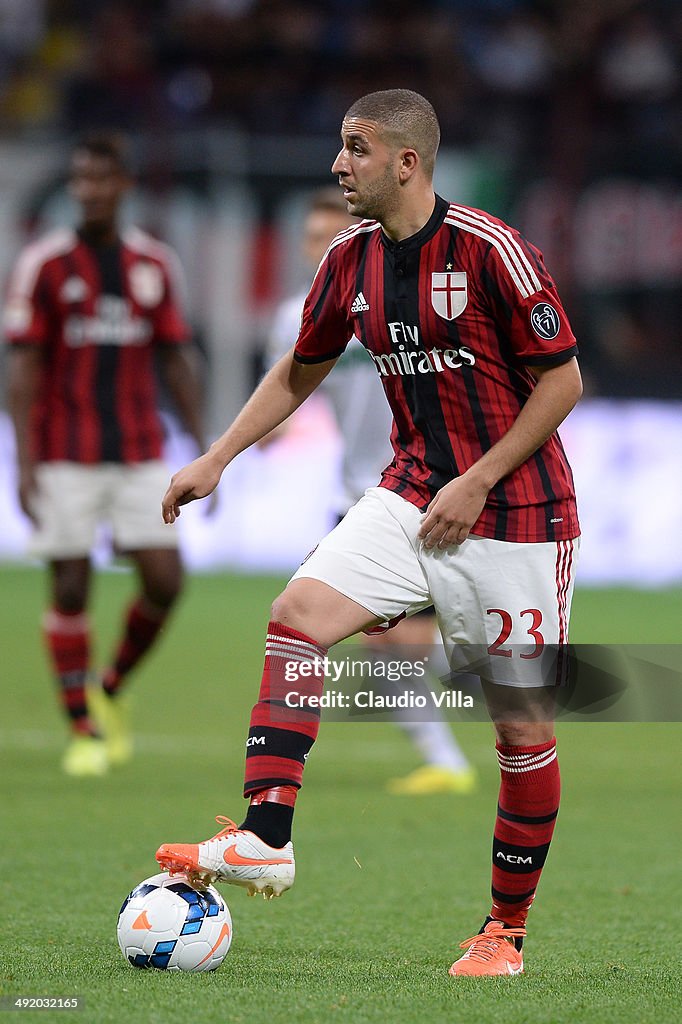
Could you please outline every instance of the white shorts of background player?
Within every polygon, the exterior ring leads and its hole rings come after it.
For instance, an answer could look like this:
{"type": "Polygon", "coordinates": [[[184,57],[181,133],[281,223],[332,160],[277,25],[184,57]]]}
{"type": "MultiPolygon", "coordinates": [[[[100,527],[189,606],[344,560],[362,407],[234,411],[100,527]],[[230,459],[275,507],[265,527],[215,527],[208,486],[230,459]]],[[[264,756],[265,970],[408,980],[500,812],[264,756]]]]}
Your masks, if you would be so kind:
{"type": "Polygon", "coordinates": [[[169,470],[160,459],[131,464],[106,463],[93,465],[60,461],[41,463],[37,468],[37,489],[31,506],[38,524],[30,543],[30,553],[48,560],[79,558],[87,556],[95,544],[98,526],[104,522],[109,527],[117,550],[122,552],[177,547],[176,530],[163,523],[161,512],[161,500],[168,484],[169,470]]]}

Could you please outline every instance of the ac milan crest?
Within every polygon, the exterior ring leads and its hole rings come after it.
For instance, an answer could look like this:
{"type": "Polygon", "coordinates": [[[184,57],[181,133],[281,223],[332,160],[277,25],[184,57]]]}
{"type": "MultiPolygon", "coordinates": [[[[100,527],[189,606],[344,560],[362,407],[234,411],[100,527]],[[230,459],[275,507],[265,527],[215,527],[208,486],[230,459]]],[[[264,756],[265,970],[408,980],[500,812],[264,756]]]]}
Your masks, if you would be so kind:
{"type": "Polygon", "coordinates": [[[139,261],[130,268],[129,275],[130,289],[135,300],[139,305],[149,308],[157,306],[163,297],[164,287],[163,275],[159,267],[153,263],[139,261]]]}
{"type": "Polygon", "coordinates": [[[431,300],[433,308],[440,317],[447,320],[452,320],[459,316],[465,309],[468,301],[467,288],[467,272],[443,272],[441,273],[432,273],[431,300]]]}

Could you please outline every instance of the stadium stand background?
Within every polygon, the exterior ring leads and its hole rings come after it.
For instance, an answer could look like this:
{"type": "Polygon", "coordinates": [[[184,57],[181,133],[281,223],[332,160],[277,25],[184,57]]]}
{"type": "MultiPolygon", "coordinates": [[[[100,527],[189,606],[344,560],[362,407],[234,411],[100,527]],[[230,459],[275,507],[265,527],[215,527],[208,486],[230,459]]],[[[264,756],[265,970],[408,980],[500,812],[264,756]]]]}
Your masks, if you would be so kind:
{"type": "MultiPolygon", "coordinates": [[[[562,430],[574,462],[585,526],[583,581],[667,582],[682,579],[682,404],[682,135],[682,9],[675,1],[577,0],[572,3],[513,0],[423,0],[422,4],[349,0],[149,0],[137,4],[89,0],[0,0],[0,274],[3,278],[25,239],[72,214],[61,176],[69,144],[84,130],[123,129],[132,137],[141,184],[128,215],[176,247],[188,272],[190,315],[210,367],[210,415],[215,432],[236,412],[258,374],[262,349],[273,305],[305,279],[296,252],[296,223],[307,189],[331,180],[327,169],[338,147],[339,118],[352,100],[365,91],[398,85],[419,89],[432,99],[443,124],[443,147],[437,184],[443,194],[502,215],[542,247],[579,337],[587,397],[562,430]],[[656,513],[645,540],[641,538],[642,508],[656,513]]],[[[193,533],[194,513],[186,518],[190,562],[288,567],[310,547],[311,534],[325,529],[324,511],[310,521],[307,503],[272,492],[282,510],[282,533],[263,548],[258,501],[248,498],[267,476],[285,489],[303,450],[327,486],[336,443],[322,406],[312,406],[314,445],[302,430],[274,457],[254,452],[232,468],[229,488],[240,515],[193,533]]],[[[14,557],[26,539],[12,497],[11,442],[5,417],[0,426],[0,557],[14,557]]],[[[184,458],[182,438],[173,437],[174,458],[184,458]]]]}

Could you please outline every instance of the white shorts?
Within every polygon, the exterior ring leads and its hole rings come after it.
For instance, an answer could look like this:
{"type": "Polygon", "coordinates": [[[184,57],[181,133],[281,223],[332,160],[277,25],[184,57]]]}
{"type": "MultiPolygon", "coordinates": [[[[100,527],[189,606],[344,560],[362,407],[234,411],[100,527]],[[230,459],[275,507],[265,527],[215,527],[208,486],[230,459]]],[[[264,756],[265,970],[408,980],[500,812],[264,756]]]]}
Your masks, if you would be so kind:
{"type": "Polygon", "coordinates": [[[32,505],[37,524],[30,546],[31,552],[39,557],[51,560],[84,557],[89,555],[94,545],[98,526],[103,523],[109,525],[116,548],[122,552],[138,550],[177,547],[176,530],[162,522],[161,501],[171,475],[162,461],[154,460],[134,464],[109,463],[92,465],[69,462],[47,462],[37,466],[37,490],[32,505]]]}
{"type": "Polygon", "coordinates": [[[566,644],[579,539],[536,543],[513,543],[470,535],[464,543],[444,549],[426,549],[417,536],[424,515],[413,505],[387,488],[372,487],[297,570],[292,579],[311,578],[322,581],[365,608],[384,622],[404,614],[409,616],[433,603],[452,669],[473,672],[496,683],[529,686],[547,685],[548,658],[556,662],[557,646],[566,644]]]}

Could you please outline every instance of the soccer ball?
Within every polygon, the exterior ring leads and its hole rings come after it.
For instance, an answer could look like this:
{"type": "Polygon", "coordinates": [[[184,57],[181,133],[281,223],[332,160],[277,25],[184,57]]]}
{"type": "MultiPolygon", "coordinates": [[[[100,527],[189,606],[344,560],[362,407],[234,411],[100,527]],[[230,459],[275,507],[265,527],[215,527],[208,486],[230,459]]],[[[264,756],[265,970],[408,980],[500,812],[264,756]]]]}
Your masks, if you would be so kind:
{"type": "Polygon", "coordinates": [[[190,884],[185,876],[162,872],[141,882],[126,898],[119,913],[117,928],[118,943],[124,956],[134,967],[176,971],[202,972],[214,970],[221,965],[230,947],[232,938],[232,923],[229,909],[216,888],[197,889],[190,884]]]}

